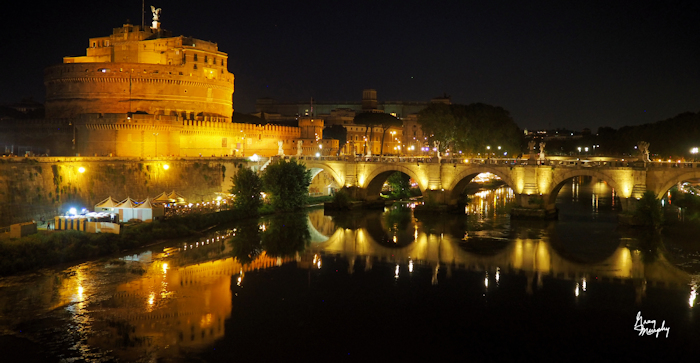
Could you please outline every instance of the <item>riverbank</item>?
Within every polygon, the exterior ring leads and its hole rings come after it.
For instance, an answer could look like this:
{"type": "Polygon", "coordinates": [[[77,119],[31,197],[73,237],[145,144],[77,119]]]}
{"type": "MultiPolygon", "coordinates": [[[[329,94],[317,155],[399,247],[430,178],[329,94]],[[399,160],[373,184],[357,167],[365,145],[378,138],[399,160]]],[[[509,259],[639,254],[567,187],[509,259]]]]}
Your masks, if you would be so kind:
{"type": "MultiPolygon", "coordinates": [[[[35,234],[16,239],[0,239],[0,276],[5,276],[60,264],[107,256],[118,252],[146,246],[156,241],[191,236],[217,225],[231,221],[259,217],[235,210],[225,210],[219,212],[174,216],[148,223],[140,222],[127,223],[123,225],[121,234],[117,235],[105,233],[95,234],[72,230],[60,231],[51,231],[41,230],[35,234]]],[[[333,198],[327,197],[311,197],[307,199],[307,205],[314,205],[333,198]]],[[[275,210],[261,208],[259,215],[275,214],[275,210]]]]}
{"type": "Polygon", "coordinates": [[[185,216],[177,216],[150,223],[125,223],[121,234],[95,234],[72,230],[60,231],[41,231],[36,234],[17,239],[0,239],[0,276],[4,276],[64,263],[106,256],[122,251],[140,247],[150,244],[157,240],[163,240],[194,235],[206,229],[219,224],[237,219],[249,218],[245,214],[232,210],[228,210],[206,214],[192,214],[185,216]]]}

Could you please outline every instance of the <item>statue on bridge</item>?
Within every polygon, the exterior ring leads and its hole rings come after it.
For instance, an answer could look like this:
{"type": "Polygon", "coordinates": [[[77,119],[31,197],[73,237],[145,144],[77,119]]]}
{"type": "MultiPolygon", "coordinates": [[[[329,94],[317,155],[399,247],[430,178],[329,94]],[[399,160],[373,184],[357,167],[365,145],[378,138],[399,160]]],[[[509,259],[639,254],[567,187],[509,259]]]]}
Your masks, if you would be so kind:
{"type": "Polygon", "coordinates": [[[302,156],[303,148],[302,149],[303,142],[302,140],[298,140],[297,145],[297,157],[301,157],[302,156]]]}
{"type": "Polygon", "coordinates": [[[642,160],[645,162],[649,162],[651,161],[649,155],[649,143],[644,141],[639,141],[638,144],[638,148],[641,155],[642,160]]]}
{"type": "Polygon", "coordinates": [[[534,150],[536,143],[534,140],[530,140],[528,144],[528,150],[529,160],[535,160],[535,154],[534,150]]]}
{"type": "Polygon", "coordinates": [[[283,147],[284,141],[280,141],[282,140],[278,141],[278,156],[282,156],[286,155],[284,153],[283,147]]]}
{"type": "Polygon", "coordinates": [[[440,145],[440,141],[437,141],[437,140],[433,142],[435,150],[436,150],[436,154],[438,161],[439,164],[441,161],[440,145]]]}
{"type": "Polygon", "coordinates": [[[539,161],[542,163],[544,163],[545,159],[545,151],[546,141],[545,143],[544,141],[539,143],[540,150],[539,157],[539,161]]]}

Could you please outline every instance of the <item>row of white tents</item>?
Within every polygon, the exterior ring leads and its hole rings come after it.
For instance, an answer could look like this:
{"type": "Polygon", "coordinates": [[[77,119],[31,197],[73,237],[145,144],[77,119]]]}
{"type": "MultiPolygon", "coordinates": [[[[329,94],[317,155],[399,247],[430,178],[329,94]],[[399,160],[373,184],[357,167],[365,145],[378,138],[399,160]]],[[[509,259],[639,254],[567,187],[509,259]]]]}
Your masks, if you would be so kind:
{"type": "Polygon", "coordinates": [[[168,194],[164,192],[153,198],[147,198],[143,201],[139,202],[129,197],[121,201],[114,200],[111,196],[95,205],[95,212],[102,212],[119,215],[119,222],[127,222],[133,219],[141,220],[146,222],[164,216],[164,205],[169,204],[185,203],[185,198],[174,191],[168,194]]]}

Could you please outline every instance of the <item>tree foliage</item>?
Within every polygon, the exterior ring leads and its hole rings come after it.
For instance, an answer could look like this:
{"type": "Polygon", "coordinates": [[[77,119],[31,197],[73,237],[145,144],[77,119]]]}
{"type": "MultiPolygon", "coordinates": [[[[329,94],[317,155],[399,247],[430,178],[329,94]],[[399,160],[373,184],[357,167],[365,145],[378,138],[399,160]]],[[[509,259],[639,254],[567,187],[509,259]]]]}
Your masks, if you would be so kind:
{"type": "MultiPolygon", "coordinates": [[[[627,126],[617,129],[605,126],[598,129],[596,134],[586,135],[576,139],[570,138],[547,141],[547,151],[551,154],[563,154],[578,153],[578,147],[589,147],[589,154],[633,156],[638,157],[638,151],[635,147],[639,141],[644,141],[650,144],[649,150],[651,154],[651,158],[655,160],[660,159],[664,160],[681,158],[694,159],[699,156],[689,153],[693,147],[700,147],[700,113],[685,112],[668,119],[647,124],[632,126],[627,126]],[[596,149],[592,150],[592,145],[596,145],[596,149]]],[[[558,133],[564,135],[574,131],[566,130],[558,133]]]]}
{"type": "Polygon", "coordinates": [[[635,210],[634,211],[634,218],[642,225],[652,228],[657,231],[661,229],[663,221],[663,213],[660,200],[656,198],[655,194],[651,191],[646,191],[638,202],[635,210]]]}
{"type": "Polygon", "coordinates": [[[250,214],[248,215],[258,215],[258,210],[262,203],[261,196],[262,183],[261,179],[253,170],[241,167],[231,179],[234,186],[229,191],[236,196],[234,200],[234,209],[250,214]]]}
{"type": "Polygon", "coordinates": [[[325,127],[323,131],[323,139],[334,139],[339,140],[338,155],[347,141],[347,129],[341,125],[337,125],[333,125],[325,127]]]}
{"type": "Polygon", "coordinates": [[[501,146],[501,153],[506,152],[510,155],[516,155],[521,152],[522,134],[518,127],[511,117],[508,111],[500,107],[479,103],[475,103],[467,105],[433,103],[419,113],[418,122],[421,126],[424,133],[430,135],[429,142],[439,141],[441,152],[449,148],[452,152],[473,153],[484,153],[487,146],[491,146],[491,151],[495,152],[497,146],[501,146]]]}
{"type": "Polygon", "coordinates": [[[392,127],[400,127],[403,125],[402,121],[389,114],[378,112],[365,112],[356,114],[353,122],[358,125],[363,125],[366,127],[365,132],[365,136],[368,140],[372,140],[373,136],[374,127],[381,127],[382,129],[381,149],[380,154],[383,154],[384,140],[388,129],[392,127]],[[370,134],[366,135],[369,129],[370,134]]]}
{"type": "Polygon", "coordinates": [[[263,188],[269,195],[271,205],[277,212],[287,212],[301,209],[305,204],[308,193],[308,188],[311,182],[311,172],[306,169],[305,165],[293,158],[289,161],[281,159],[267,166],[262,176],[263,188]]]}
{"type": "Polygon", "coordinates": [[[399,172],[395,172],[388,177],[387,182],[391,190],[390,195],[391,199],[399,199],[411,196],[410,195],[410,191],[411,187],[410,182],[410,177],[403,173],[399,172]]]}

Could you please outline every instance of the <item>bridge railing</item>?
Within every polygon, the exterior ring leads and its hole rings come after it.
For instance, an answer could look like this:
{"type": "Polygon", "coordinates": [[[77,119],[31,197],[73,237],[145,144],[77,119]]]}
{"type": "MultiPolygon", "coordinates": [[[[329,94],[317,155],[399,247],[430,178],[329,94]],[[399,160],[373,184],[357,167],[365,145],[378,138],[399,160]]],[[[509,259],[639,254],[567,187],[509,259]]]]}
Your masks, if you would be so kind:
{"type": "Polygon", "coordinates": [[[458,158],[446,157],[438,158],[435,156],[355,156],[351,155],[335,156],[315,156],[311,155],[295,156],[287,156],[283,158],[288,159],[294,158],[305,161],[330,161],[353,162],[388,163],[430,163],[453,164],[466,164],[512,166],[518,166],[533,165],[559,167],[608,168],[630,167],[641,168],[700,168],[700,162],[671,162],[665,161],[645,162],[637,160],[596,160],[580,159],[534,160],[511,158],[458,158]]]}

